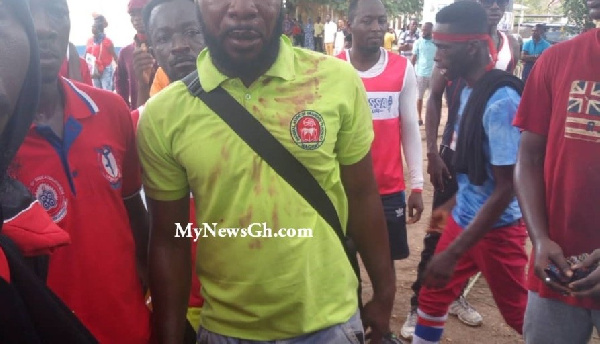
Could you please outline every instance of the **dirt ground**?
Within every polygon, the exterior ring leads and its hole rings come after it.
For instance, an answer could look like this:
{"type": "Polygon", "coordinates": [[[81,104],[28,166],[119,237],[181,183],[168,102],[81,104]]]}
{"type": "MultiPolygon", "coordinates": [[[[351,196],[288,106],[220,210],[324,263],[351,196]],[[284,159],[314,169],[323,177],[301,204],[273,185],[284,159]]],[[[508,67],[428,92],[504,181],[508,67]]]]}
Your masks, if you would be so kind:
{"type": "MultiPolygon", "coordinates": [[[[481,277],[471,290],[467,298],[473,307],[480,312],[483,318],[483,325],[475,328],[464,325],[455,316],[449,316],[441,343],[464,344],[513,344],[524,343],[520,335],[505,323],[495,304],[485,279],[481,277]]],[[[426,228],[431,212],[433,193],[433,188],[429,180],[429,176],[425,174],[425,184],[423,195],[425,209],[421,222],[408,226],[408,237],[411,254],[407,259],[396,262],[397,290],[391,321],[392,331],[398,335],[410,308],[410,298],[412,294],[411,286],[415,279],[426,228]]],[[[363,280],[363,299],[368,300],[372,293],[372,287],[364,268],[362,272],[363,280]]],[[[420,127],[423,142],[424,168],[426,174],[426,152],[424,127],[420,127]]],[[[590,343],[600,344],[600,339],[596,333],[590,343]]],[[[446,122],[444,113],[442,125],[446,122]]]]}

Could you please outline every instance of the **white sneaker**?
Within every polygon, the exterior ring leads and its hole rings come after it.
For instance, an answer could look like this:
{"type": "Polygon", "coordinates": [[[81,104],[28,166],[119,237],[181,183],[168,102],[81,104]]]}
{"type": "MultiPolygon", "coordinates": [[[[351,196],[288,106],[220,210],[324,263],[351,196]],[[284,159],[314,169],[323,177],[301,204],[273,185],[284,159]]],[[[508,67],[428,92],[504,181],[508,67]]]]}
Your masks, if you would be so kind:
{"type": "Polygon", "coordinates": [[[407,316],[406,320],[401,329],[400,333],[402,337],[408,339],[412,339],[415,329],[417,322],[418,315],[416,310],[412,310],[407,316]]]}
{"type": "Polygon", "coordinates": [[[449,314],[457,316],[460,321],[469,326],[477,327],[482,325],[483,319],[481,315],[471,306],[463,296],[460,296],[460,298],[454,301],[450,306],[449,310],[449,314]]]}

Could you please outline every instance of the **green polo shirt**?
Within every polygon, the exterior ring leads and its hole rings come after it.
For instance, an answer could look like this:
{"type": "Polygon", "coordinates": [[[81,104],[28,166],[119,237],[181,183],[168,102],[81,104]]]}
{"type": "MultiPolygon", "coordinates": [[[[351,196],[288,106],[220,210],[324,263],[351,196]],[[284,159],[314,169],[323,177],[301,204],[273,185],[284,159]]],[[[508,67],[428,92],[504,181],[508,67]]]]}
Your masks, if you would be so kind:
{"type": "MultiPolygon", "coordinates": [[[[197,252],[197,274],[202,283],[202,293],[205,299],[201,323],[207,330],[231,337],[262,341],[292,338],[345,322],[357,311],[357,280],[334,231],[302,197],[280,177],[214,113],[200,100],[191,96],[182,82],[176,82],[148,102],[139,124],[138,145],[144,172],[143,180],[146,193],[153,200],[168,201],[185,198],[191,190],[196,201],[197,223],[217,223],[219,228],[244,228],[253,223],[266,223],[275,233],[281,228],[312,228],[313,238],[202,237],[197,252]]],[[[282,38],[280,52],[274,65],[247,89],[240,80],[227,77],[216,69],[207,50],[199,55],[197,65],[202,86],[208,93],[220,85],[251,113],[293,154],[309,169],[330,197],[345,228],[348,216],[347,198],[340,178],[340,165],[352,165],[363,159],[369,151],[373,137],[371,114],[363,84],[351,65],[335,58],[293,47],[287,38],[282,38]]]]}

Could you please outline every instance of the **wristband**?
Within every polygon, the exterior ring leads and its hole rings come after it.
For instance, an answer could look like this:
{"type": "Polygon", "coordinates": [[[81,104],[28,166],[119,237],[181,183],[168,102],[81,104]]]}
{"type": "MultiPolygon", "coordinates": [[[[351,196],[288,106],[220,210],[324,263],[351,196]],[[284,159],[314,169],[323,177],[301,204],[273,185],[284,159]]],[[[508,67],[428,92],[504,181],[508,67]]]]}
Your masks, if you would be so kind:
{"type": "Polygon", "coordinates": [[[423,190],[421,189],[412,189],[411,191],[412,193],[416,193],[421,194],[423,190]]]}

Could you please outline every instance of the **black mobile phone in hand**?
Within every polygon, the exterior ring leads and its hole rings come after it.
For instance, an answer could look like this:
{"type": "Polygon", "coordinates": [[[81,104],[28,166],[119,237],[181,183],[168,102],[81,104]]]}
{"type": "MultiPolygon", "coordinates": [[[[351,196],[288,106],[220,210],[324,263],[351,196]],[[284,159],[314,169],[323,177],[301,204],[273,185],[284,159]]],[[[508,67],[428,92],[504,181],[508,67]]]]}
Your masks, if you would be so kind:
{"type": "MultiPolygon", "coordinates": [[[[587,268],[581,268],[573,270],[573,274],[570,278],[564,275],[557,266],[553,263],[549,263],[547,267],[544,270],[550,279],[555,282],[564,286],[566,286],[571,283],[584,278],[588,276],[592,272],[598,268],[598,263],[592,266],[587,268]]],[[[586,254],[576,255],[566,258],[567,261],[571,267],[584,261],[590,254],[586,254]]]]}

